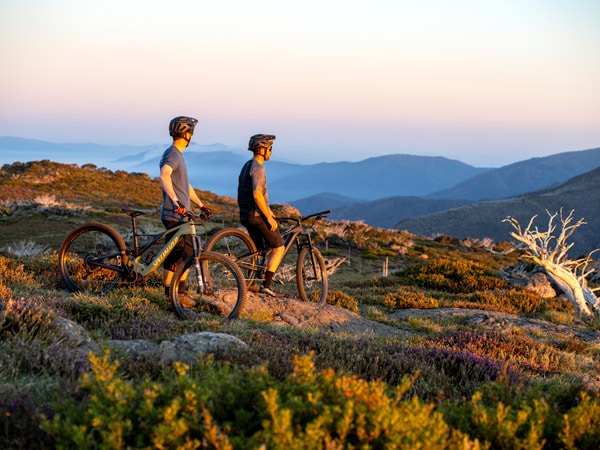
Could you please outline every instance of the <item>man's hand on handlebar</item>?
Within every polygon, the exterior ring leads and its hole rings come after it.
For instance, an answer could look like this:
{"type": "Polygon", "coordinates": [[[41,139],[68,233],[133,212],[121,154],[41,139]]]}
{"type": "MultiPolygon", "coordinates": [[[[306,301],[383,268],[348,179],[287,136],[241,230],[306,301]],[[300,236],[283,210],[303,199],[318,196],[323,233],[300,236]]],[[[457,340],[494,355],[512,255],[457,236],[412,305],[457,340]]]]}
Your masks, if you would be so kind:
{"type": "Polygon", "coordinates": [[[177,204],[177,208],[174,213],[185,216],[187,211],[186,207],[185,206],[182,202],[178,201],[175,203],[177,204]]]}
{"type": "Polygon", "coordinates": [[[212,212],[208,207],[204,206],[203,205],[200,209],[202,213],[206,220],[209,220],[212,216],[212,212]]]}

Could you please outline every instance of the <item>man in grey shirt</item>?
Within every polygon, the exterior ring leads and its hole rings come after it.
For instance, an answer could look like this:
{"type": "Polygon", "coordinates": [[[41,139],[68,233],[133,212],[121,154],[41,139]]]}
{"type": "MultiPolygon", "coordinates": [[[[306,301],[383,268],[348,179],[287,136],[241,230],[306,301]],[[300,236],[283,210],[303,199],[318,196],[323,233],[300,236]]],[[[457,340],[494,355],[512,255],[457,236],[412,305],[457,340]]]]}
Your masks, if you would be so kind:
{"type": "MultiPolygon", "coordinates": [[[[160,162],[160,180],[162,192],[161,219],[167,230],[180,224],[187,219],[185,215],[192,202],[199,207],[207,218],[211,217],[211,212],[202,202],[189,182],[187,168],[182,152],[187,148],[191,140],[197,120],[191,117],[179,116],[172,119],[169,125],[169,133],[173,140],[172,144],[164,153],[160,162]]],[[[190,236],[186,236],[185,240],[169,254],[163,265],[163,279],[166,297],[170,297],[170,287],[172,278],[178,264],[184,259],[193,254],[193,248],[190,236]]],[[[192,307],[196,304],[192,299],[180,294],[181,305],[185,307],[192,307]]]]}

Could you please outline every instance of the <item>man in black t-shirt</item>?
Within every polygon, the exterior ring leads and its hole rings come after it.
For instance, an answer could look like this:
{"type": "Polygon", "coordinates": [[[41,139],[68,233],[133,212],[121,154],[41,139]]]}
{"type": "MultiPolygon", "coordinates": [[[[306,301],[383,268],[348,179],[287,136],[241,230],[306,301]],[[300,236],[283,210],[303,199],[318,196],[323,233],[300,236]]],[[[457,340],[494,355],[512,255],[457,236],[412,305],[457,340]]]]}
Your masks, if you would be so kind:
{"type": "Polygon", "coordinates": [[[253,152],[254,156],[243,167],[240,173],[238,183],[238,201],[240,221],[247,229],[250,236],[258,249],[268,247],[273,249],[268,261],[263,262],[266,269],[264,280],[258,292],[275,297],[283,296],[271,289],[271,283],[285,253],[285,249],[276,218],[269,207],[264,162],[269,160],[271,156],[273,141],[277,138],[273,135],[257,134],[250,138],[248,150],[253,152]]]}

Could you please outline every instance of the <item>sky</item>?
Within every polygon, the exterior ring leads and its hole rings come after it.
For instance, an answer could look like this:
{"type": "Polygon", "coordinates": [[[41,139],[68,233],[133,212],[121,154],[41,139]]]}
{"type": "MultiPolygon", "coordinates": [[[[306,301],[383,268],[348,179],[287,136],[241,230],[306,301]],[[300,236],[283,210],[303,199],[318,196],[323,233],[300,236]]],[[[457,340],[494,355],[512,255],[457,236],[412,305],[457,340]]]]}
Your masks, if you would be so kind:
{"type": "Polygon", "coordinates": [[[496,167],[539,156],[600,147],[600,0],[306,0],[301,2],[252,0],[166,0],[0,0],[0,135],[54,141],[136,145],[169,144],[168,123],[173,116],[188,115],[200,120],[193,141],[203,144],[219,143],[244,150],[251,135],[258,133],[276,134],[273,158],[302,163],[364,160],[369,157],[396,153],[447,157],[479,167],[496,167]]]}

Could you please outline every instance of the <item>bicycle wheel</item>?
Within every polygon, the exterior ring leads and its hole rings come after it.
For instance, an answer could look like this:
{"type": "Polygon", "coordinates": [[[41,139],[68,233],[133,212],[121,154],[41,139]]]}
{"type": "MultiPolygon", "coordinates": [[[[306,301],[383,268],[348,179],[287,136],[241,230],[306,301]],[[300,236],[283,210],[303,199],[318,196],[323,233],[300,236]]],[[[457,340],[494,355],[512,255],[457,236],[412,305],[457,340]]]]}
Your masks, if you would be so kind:
{"type": "Polygon", "coordinates": [[[323,257],[318,249],[313,247],[311,253],[308,246],[303,246],[300,251],[298,257],[296,272],[297,285],[300,297],[303,301],[314,302],[322,305],[326,300],[328,288],[328,282],[325,264],[323,257]]]}
{"type": "Polygon", "coordinates": [[[173,277],[170,293],[171,301],[177,315],[183,319],[188,316],[187,311],[181,304],[181,299],[185,296],[196,302],[195,308],[212,313],[218,313],[229,319],[237,318],[244,305],[247,290],[242,273],[236,263],[221,254],[205,251],[200,254],[197,259],[192,256],[179,266],[173,277]],[[181,290],[181,286],[185,286],[184,291],[181,290]]]}
{"type": "Polygon", "coordinates": [[[258,255],[253,256],[249,256],[257,251],[255,244],[247,233],[240,229],[232,228],[226,228],[215,233],[209,240],[206,245],[206,251],[219,253],[228,257],[235,261],[241,268],[246,280],[247,285],[251,285],[255,277],[259,259],[258,255]]]}
{"type": "Polygon", "coordinates": [[[121,236],[110,226],[100,223],[91,222],[77,227],[66,236],[61,245],[58,256],[59,267],[62,278],[68,289],[74,292],[83,291],[98,294],[106,293],[116,285],[123,275],[126,262],[125,250],[126,246],[121,236]]]}

